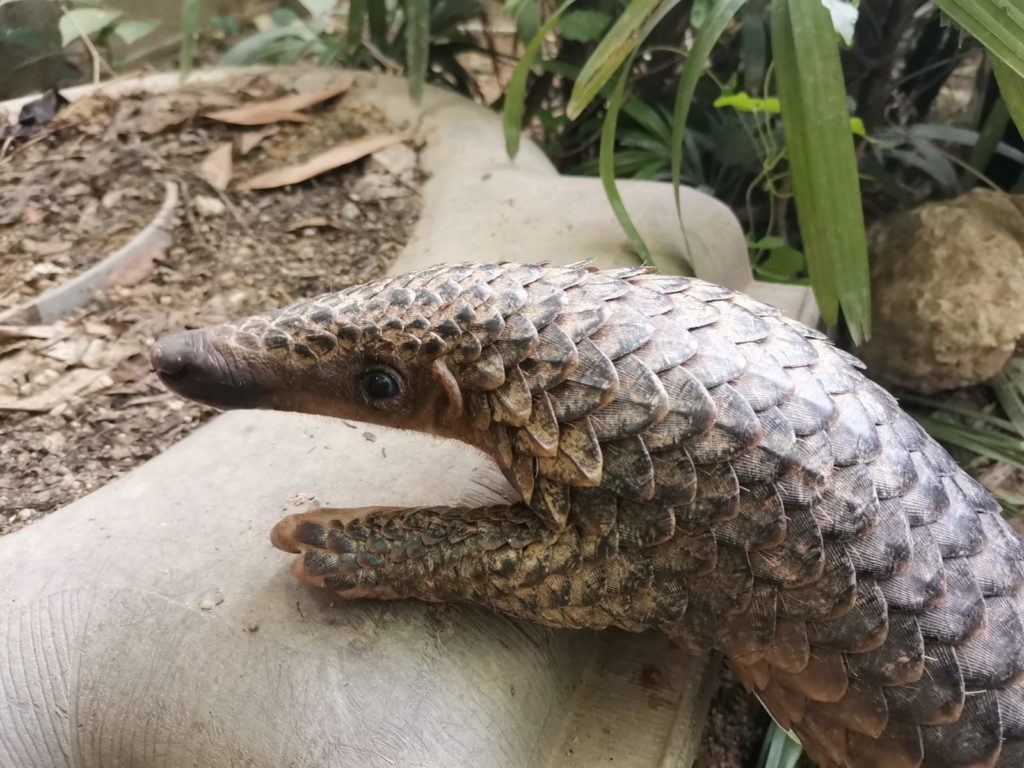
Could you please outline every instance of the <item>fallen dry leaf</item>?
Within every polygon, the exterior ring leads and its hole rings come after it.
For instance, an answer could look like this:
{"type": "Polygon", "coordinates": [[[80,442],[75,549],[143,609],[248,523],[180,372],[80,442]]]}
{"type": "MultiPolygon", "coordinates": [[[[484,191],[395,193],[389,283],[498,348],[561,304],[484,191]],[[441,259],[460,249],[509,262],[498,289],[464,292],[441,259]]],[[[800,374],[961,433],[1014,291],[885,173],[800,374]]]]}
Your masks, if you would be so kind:
{"type": "Polygon", "coordinates": [[[338,222],[332,220],[324,216],[309,216],[290,223],[286,226],[285,231],[292,232],[308,228],[321,228],[344,229],[344,225],[338,222]]]}
{"type": "Polygon", "coordinates": [[[23,218],[26,223],[33,224],[39,223],[43,220],[44,215],[37,207],[30,205],[26,205],[23,210],[23,218]]]}
{"type": "Polygon", "coordinates": [[[59,329],[52,325],[0,325],[0,341],[5,341],[9,339],[39,339],[46,340],[51,339],[58,335],[59,329]]]}
{"type": "Polygon", "coordinates": [[[206,115],[210,118],[222,122],[241,125],[261,125],[285,121],[310,122],[310,117],[301,114],[301,110],[306,109],[343,93],[349,89],[353,82],[353,77],[342,77],[326,88],[320,90],[297,94],[267,101],[253,103],[239,108],[219,111],[206,115]]]}
{"type": "Polygon", "coordinates": [[[212,113],[205,116],[218,121],[238,125],[262,125],[281,122],[289,122],[310,123],[313,119],[299,112],[265,108],[246,108],[245,114],[236,114],[243,110],[227,110],[222,112],[212,113]]]}
{"type": "Polygon", "coordinates": [[[63,363],[68,366],[76,365],[80,362],[88,347],[90,342],[88,338],[81,336],[71,337],[45,347],[41,350],[43,355],[63,363]]]}
{"type": "Polygon", "coordinates": [[[227,141],[220,144],[206,156],[200,165],[200,176],[215,189],[219,191],[225,191],[230,183],[233,172],[232,149],[232,141],[227,141]]]}
{"type": "Polygon", "coordinates": [[[369,136],[340,144],[299,164],[269,171],[251,178],[238,185],[239,190],[276,188],[298,183],[357,160],[385,147],[405,140],[407,135],[402,133],[369,136]]]}
{"type": "Polygon", "coordinates": [[[277,126],[270,126],[261,130],[249,131],[241,134],[238,138],[238,150],[240,155],[245,156],[264,140],[278,131],[277,126]]]}
{"type": "Polygon", "coordinates": [[[41,412],[49,411],[58,406],[87,391],[95,391],[111,385],[112,381],[106,371],[81,368],[75,368],[57,379],[51,386],[36,394],[26,398],[0,397],[0,410],[7,410],[41,412]]]}

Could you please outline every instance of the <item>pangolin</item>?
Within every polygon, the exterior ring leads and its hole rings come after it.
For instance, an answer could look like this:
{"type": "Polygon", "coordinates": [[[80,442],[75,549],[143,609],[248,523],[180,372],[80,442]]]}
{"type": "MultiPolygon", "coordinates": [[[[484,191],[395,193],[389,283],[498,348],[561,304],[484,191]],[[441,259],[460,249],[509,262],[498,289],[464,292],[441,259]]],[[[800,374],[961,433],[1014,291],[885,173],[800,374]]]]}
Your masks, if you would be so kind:
{"type": "Polygon", "coordinates": [[[222,408],[264,408],[303,411],[425,432],[470,443],[493,457],[521,500],[505,506],[321,509],[287,517],[271,533],[275,546],[299,554],[294,571],[304,580],[350,598],[372,597],[471,602],[553,627],[662,630],[688,652],[720,651],[783,727],[794,729],[818,765],[851,768],[934,766],[1024,766],[1024,550],[992,497],[903,411],[891,395],[860,373],[861,363],[817,332],[742,294],[690,277],[654,275],[644,268],[599,271],[585,263],[568,266],[458,263],[376,280],[237,322],[169,336],[154,346],[152,362],[163,381],[178,394],[222,408]]]}

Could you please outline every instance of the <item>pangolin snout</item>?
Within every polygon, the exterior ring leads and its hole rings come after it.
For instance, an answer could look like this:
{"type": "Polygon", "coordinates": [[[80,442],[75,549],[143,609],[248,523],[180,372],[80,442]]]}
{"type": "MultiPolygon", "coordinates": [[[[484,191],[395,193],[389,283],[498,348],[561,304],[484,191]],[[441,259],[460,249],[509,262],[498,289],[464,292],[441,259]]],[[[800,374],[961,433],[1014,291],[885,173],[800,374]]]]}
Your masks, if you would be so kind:
{"type": "Polygon", "coordinates": [[[232,369],[224,355],[212,342],[206,332],[193,330],[177,333],[160,339],[153,347],[150,357],[152,368],[167,387],[183,397],[221,408],[244,407],[252,392],[232,369]]]}

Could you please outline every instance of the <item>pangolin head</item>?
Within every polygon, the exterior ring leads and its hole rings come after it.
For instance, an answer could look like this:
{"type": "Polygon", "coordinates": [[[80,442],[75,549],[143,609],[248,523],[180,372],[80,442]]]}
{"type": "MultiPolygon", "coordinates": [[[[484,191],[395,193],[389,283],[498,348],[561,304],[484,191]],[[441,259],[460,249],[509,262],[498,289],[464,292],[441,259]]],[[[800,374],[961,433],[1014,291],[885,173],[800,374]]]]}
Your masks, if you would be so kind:
{"type": "Polygon", "coordinates": [[[151,353],[152,366],[166,385],[182,396],[223,409],[254,408],[306,412],[434,433],[475,443],[463,396],[466,389],[489,390],[504,384],[506,361],[494,342],[502,337],[504,356],[517,360],[536,343],[536,329],[506,328],[506,319],[525,304],[528,297],[523,285],[541,268],[456,264],[380,280],[298,302],[286,308],[211,327],[174,334],[158,341],[151,353]]]}

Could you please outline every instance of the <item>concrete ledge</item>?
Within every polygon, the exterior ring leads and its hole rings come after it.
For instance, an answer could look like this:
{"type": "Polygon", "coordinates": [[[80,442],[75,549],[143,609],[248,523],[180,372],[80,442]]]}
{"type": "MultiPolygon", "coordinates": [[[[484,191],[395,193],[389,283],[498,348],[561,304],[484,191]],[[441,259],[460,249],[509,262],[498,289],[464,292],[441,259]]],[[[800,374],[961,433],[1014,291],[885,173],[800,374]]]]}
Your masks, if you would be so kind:
{"type": "MultiPolygon", "coordinates": [[[[221,416],[145,466],[59,512],[0,540],[0,621],[7,649],[0,661],[0,768],[40,766],[300,766],[584,766],[607,760],[628,768],[687,768],[692,762],[717,668],[703,660],[687,658],[660,637],[551,631],[474,609],[406,603],[340,604],[293,581],[287,556],[271,548],[267,534],[280,516],[301,509],[291,501],[298,493],[323,505],[458,503],[509,492],[506,483],[486,458],[464,447],[415,435],[288,414],[234,413],[221,416]]],[[[411,122],[424,142],[421,162],[432,177],[423,188],[423,216],[393,272],[459,259],[569,262],[593,256],[603,266],[634,262],[596,179],[560,178],[538,148],[527,141],[514,165],[505,158],[499,117],[453,94],[429,88],[421,108],[412,106],[399,79],[361,73],[350,96],[379,104],[394,122],[411,122]]],[[[693,190],[683,190],[688,234],[680,233],[669,185],[628,181],[622,195],[658,259],[690,262],[699,276],[756,294],[739,225],[724,206],[693,190]]],[[[106,85],[110,94],[173,87],[177,76],[165,75],[106,85]]],[[[805,307],[807,292],[796,290],[786,300],[805,307]]]]}
{"type": "Polygon", "coordinates": [[[501,497],[505,482],[487,458],[459,444],[387,430],[279,413],[227,413],[129,476],[0,541],[0,622],[8,641],[0,672],[0,767],[205,766],[319,766],[583,766],[599,754],[625,766],[687,766],[692,759],[695,739],[667,751],[680,709],[688,713],[707,701],[703,662],[686,658],[660,637],[551,631],[480,610],[414,603],[342,602],[298,584],[287,571],[291,557],[271,548],[267,533],[300,493],[326,505],[483,503],[501,497]]]}

